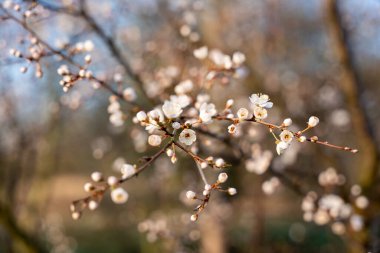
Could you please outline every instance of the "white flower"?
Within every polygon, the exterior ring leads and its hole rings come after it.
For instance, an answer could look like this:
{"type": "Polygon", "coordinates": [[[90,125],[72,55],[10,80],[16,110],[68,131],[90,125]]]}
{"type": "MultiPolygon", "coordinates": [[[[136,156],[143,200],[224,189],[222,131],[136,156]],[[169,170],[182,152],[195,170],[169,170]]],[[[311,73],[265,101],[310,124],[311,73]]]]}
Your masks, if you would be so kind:
{"type": "Polygon", "coordinates": [[[180,133],[179,140],[179,141],[185,144],[186,145],[192,145],[196,140],[196,135],[195,131],[194,131],[190,129],[185,129],[180,133]]]}
{"type": "Polygon", "coordinates": [[[237,194],[237,192],[236,188],[228,188],[228,190],[227,190],[229,195],[231,195],[232,196],[237,194]]]}
{"type": "Polygon", "coordinates": [[[62,65],[57,69],[57,73],[60,75],[66,75],[70,73],[69,69],[67,65],[62,65]]]}
{"type": "Polygon", "coordinates": [[[191,103],[191,97],[184,94],[180,95],[171,95],[170,97],[170,101],[171,101],[180,105],[182,107],[180,108],[185,108],[187,106],[191,103]]]}
{"type": "Polygon", "coordinates": [[[311,127],[316,127],[314,126],[318,125],[319,121],[319,118],[315,116],[311,116],[308,121],[308,126],[311,127]]]}
{"type": "Polygon", "coordinates": [[[90,192],[94,190],[95,188],[93,184],[88,182],[89,183],[85,183],[84,186],[85,193],[86,192],[90,192]]]}
{"type": "Polygon", "coordinates": [[[129,196],[127,192],[122,188],[118,187],[118,188],[112,190],[111,193],[111,198],[114,203],[118,204],[122,204],[126,202],[128,200],[129,196]]]}
{"type": "Polygon", "coordinates": [[[228,99],[226,103],[226,108],[231,108],[234,103],[234,100],[232,99],[228,99]]]}
{"type": "Polygon", "coordinates": [[[187,191],[186,193],[186,197],[189,199],[194,199],[196,197],[196,193],[192,191],[187,191]]]}
{"type": "Polygon", "coordinates": [[[147,119],[147,114],[143,111],[139,111],[136,115],[136,117],[140,122],[148,120],[147,119]]]}
{"type": "Polygon", "coordinates": [[[243,53],[239,52],[234,52],[236,53],[233,53],[232,59],[233,63],[237,66],[240,66],[246,59],[245,55],[243,53]]]}
{"type": "Polygon", "coordinates": [[[108,177],[107,181],[108,185],[113,186],[117,185],[119,182],[119,181],[115,176],[111,176],[109,177],[108,177]]]}
{"type": "Polygon", "coordinates": [[[266,108],[272,108],[273,104],[272,102],[269,102],[269,96],[265,94],[252,94],[250,98],[249,98],[252,104],[254,104],[256,106],[266,108]]]}
{"type": "Polygon", "coordinates": [[[202,94],[198,94],[196,98],[197,103],[199,104],[198,109],[203,103],[207,103],[210,99],[210,95],[209,95],[205,93],[200,93],[202,94]]]}
{"type": "Polygon", "coordinates": [[[125,89],[124,88],[123,95],[124,99],[127,101],[134,101],[137,97],[136,93],[134,89],[130,87],[129,87],[125,89]]]}
{"type": "Polygon", "coordinates": [[[192,216],[191,214],[190,220],[194,222],[197,221],[198,217],[198,215],[197,214],[193,214],[192,216]]]}
{"type": "Polygon", "coordinates": [[[193,82],[189,79],[188,79],[181,82],[177,85],[176,85],[174,90],[176,94],[184,94],[192,91],[193,89],[193,82]]]}
{"type": "Polygon", "coordinates": [[[266,109],[265,108],[256,106],[254,109],[254,115],[256,119],[263,119],[267,118],[268,114],[266,109]]]}
{"type": "Polygon", "coordinates": [[[236,126],[233,124],[232,124],[228,126],[228,132],[231,134],[235,134],[236,132],[236,126]]]}
{"type": "Polygon", "coordinates": [[[223,60],[223,65],[225,69],[231,69],[233,64],[230,56],[228,55],[224,55],[223,60]]]}
{"type": "Polygon", "coordinates": [[[294,136],[293,133],[288,130],[285,130],[281,132],[280,137],[281,141],[286,143],[289,144],[292,140],[294,136]]]}
{"type": "Polygon", "coordinates": [[[221,158],[218,158],[215,162],[215,166],[220,167],[224,166],[225,165],[225,161],[221,158]]]}
{"type": "Polygon", "coordinates": [[[5,9],[7,9],[11,8],[13,3],[12,4],[12,0],[5,0],[2,5],[5,9]]]}
{"type": "Polygon", "coordinates": [[[135,174],[135,167],[133,165],[129,164],[123,164],[123,166],[121,168],[122,178],[127,178],[135,174]]]}
{"type": "Polygon", "coordinates": [[[91,179],[95,182],[99,182],[103,180],[103,176],[101,172],[93,172],[91,175],[91,179]]]}
{"type": "Polygon", "coordinates": [[[120,103],[116,102],[118,101],[113,101],[115,102],[110,103],[107,109],[108,113],[116,113],[120,111],[120,103]]]}
{"type": "Polygon", "coordinates": [[[179,129],[181,126],[182,125],[178,122],[173,122],[172,125],[173,129],[179,129]]]}
{"type": "Polygon", "coordinates": [[[94,200],[90,200],[92,201],[89,201],[88,208],[91,210],[95,210],[98,206],[98,202],[94,200]]]}
{"type": "Polygon", "coordinates": [[[156,108],[156,109],[149,111],[148,114],[149,117],[154,123],[163,122],[164,118],[164,114],[163,113],[160,109],[156,108]]]}
{"type": "Polygon", "coordinates": [[[276,150],[279,156],[280,155],[285,151],[283,150],[286,150],[287,149],[289,145],[285,142],[282,141],[280,142],[276,145],[276,150]]]}
{"type": "Polygon", "coordinates": [[[225,173],[220,173],[218,177],[218,182],[223,183],[227,181],[228,177],[229,176],[225,173]]]}
{"type": "Polygon", "coordinates": [[[149,145],[154,146],[159,146],[161,144],[162,140],[160,136],[158,135],[151,135],[148,137],[148,141],[149,145]]]}
{"type": "Polygon", "coordinates": [[[165,101],[163,107],[162,105],[162,109],[166,117],[170,119],[177,118],[182,112],[183,111],[180,104],[173,102],[169,101],[165,101]]]}
{"type": "Polygon", "coordinates": [[[306,137],[304,136],[300,136],[298,140],[300,143],[301,141],[301,143],[306,141],[306,137]]]}
{"type": "Polygon", "coordinates": [[[206,184],[204,188],[205,190],[210,191],[212,188],[210,184],[206,184]]]}
{"type": "Polygon", "coordinates": [[[214,62],[215,64],[219,66],[223,65],[224,61],[224,56],[225,56],[220,50],[216,49],[212,49],[209,54],[209,56],[210,60],[214,62]]]}
{"type": "Polygon", "coordinates": [[[91,52],[94,48],[94,45],[92,41],[90,40],[86,40],[84,43],[84,49],[89,52],[90,50],[91,52]]]}
{"type": "Polygon", "coordinates": [[[116,126],[117,127],[122,126],[124,123],[123,117],[123,113],[120,111],[118,111],[116,112],[112,114],[111,114],[109,119],[112,125],[116,126]]]}
{"type": "Polygon", "coordinates": [[[202,59],[201,60],[206,58],[208,54],[208,48],[205,46],[198,48],[193,51],[193,55],[198,59],[202,59]]]}
{"type": "Polygon", "coordinates": [[[203,123],[210,123],[212,122],[212,118],[217,112],[215,108],[215,105],[211,103],[210,104],[204,103],[200,106],[200,112],[199,116],[203,123]]]}
{"type": "Polygon", "coordinates": [[[75,220],[77,220],[81,217],[81,213],[79,212],[73,212],[72,214],[72,218],[75,220]]]}
{"type": "Polygon", "coordinates": [[[283,125],[286,127],[290,126],[292,123],[292,119],[288,118],[287,118],[283,121],[283,125]]]}
{"type": "Polygon", "coordinates": [[[244,120],[248,118],[249,116],[249,111],[245,108],[241,108],[237,111],[237,115],[240,120],[244,120]]]}

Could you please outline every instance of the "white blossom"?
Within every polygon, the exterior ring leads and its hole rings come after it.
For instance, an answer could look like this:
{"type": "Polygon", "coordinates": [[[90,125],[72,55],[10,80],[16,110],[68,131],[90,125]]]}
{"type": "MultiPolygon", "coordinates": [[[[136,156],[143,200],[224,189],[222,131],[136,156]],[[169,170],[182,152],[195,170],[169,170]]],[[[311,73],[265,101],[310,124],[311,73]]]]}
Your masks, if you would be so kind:
{"type": "Polygon", "coordinates": [[[112,124],[117,127],[122,126],[124,123],[123,117],[123,113],[119,111],[118,111],[115,113],[111,114],[109,119],[110,119],[111,124],[112,124]]]}
{"type": "Polygon", "coordinates": [[[306,137],[304,136],[300,136],[298,140],[298,141],[302,143],[306,141],[306,137]]]}
{"type": "Polygon", "coordinates": [[[218,158],[215,162],[215,166],[220,167],[224,166],[225,165],[225,161],[221,158],[218,158]]]}
{"type": "Polygon", "coordinates": [[[111,176],[109,177],[108,177],[107,181],[108,185],[113,186],[117,185],[119,182],[119,181],[115,176],[111,176]]]}
{"type": "Polygon", "coordinates": [[[177,85],[176,85],[174,90],[176,94],[183,94],[191,92],[193,89],[193,82],[189,79],[181,82],[177,85]]]}
{"type": "Polygon", "coordinates": [[[183,110],[182,109],[181,105],[177,103],[170,101],[165,101],[163,107],[162,105],[162,109],[164,113],[167,118],[172,119],[179,117],[183,110]]]}
{"type": "Polygon", "coordinates": [[[212,117],[217,114],[217,112],[215,108],[215,105],[211,103],[210,104],[204,103],[200,106],[200,111],[199,116],[203,123],[207,124],[212,122],[212,117]]]}
{"type": "Polygon", "coordinates": [[[254,109],[254,115],[256,119],[261,119],[259,120],[267,118],[268,114],[266,109],[265,108],[256,106],[254,109]]]}
{"type": "Polygon", "coordinates": [[[280,155],[287,149],[289,145],[285,142],[282,141],[280,142],[276,145],[276,151],[278,155],[280,155]]]}
{"type": "Polygon", "coordinates": [[[173,129],[179,129],[181,126],[182,125],[178,122],[173,122],[172,125],[173,129]]]}
{"type": "Polygon", "coordinates": [[[288,144],[292,141],[294,136],[292,132],[288,130],[285,130],[281,132],[280,137],[281,141],[286,143],[288,144]]]}
{"type": "Polygon", "coordinates": [[[147,114],[143,111],[139,111],[136,115],[136,117],[140,122],[148,120],[147,119],[147,114]]]}
{"type": "Polygon", "coordinates": [[[319,118],[315,116],[311,116],[308,121],[308,126],[311,127],[316,127],[314,126],[318,125],[319,121],[319,118]]]}
{"type": "Polygon", "coordinates": [[[133,165],[129,164],[123,164],[120,170],[122,174],[122,178],[127,178],[135,174],[135,167],[133,165]]]}
{"type": "Polygon", "coordinates": [[[192,101],[190,96],[183,94],[179,95],[171,95],[170,97],[170,101],[171,101],[178,104],[183,108],[187,107],[191,102],[192,101]]]}
{"type": "Polygon", "coordinates": [[[84,186],[85,193],[86,192],[90,192],[94,190],[95,189],[93,184],[88,182],[89,183],[85,183],[84,186]]]}
{"type": "Polygon", "coordinates": [[[95,210],[98,206],[99,205],[97,201],[93,200],[91,200],[90,202],[89,200],[88,207],[90,210],[95,210]]]}
{"type": "Polygon", "coordinates": [[[152,146],[158,146],[160,145],[162,141],[161,136],[157,135],[150,135],[148,138],[148,144],[152,146]]]}
{"type": "Polygon", "coordinates": [[[198,215],[197,214],[193,214],[192,216],[191,214],[190,220],[194,222],[198,219],[198,215]]]}
{"type": "Polygon", "coordinates": [[[127,192],[123,189],[123,188],[119,187],[114,189],[111,191],[111,198],[114,203],[119,204],[123,204],[128,200],[129,196],[127,192]]]}
{"type": "Polygon", "coordinates": [[[194,130],[189,129],[185,129],[180,133],[179,140],[179,141],[185,144],[186,145],[192,145],[196,140],[196,134],[194,130]]]}
{"type": "Polygon", "coordinates": [[[272,108],[273,104],[272,102],[269,102],[269,96],[265,94],[252,94],[250,98],[251,103],[258,107],[267,108],[267,109],[272,108]]]}
{"type": "Polygon", "coordinates": [[[236,132],[236,125],[232,124],[228,126],[228,132],[231,134],[235,134],[236,132]]]}
{"type": "Polygon", "coordinates": [[[218,177],[218,182],[223,183],[227,181],[228,177],[229,176],[225,173],[220,173],[218,177]]]}
{"type": "Polygon", "coordinates": [[[103,180],[103,176],[101,172],[93,172],[91,175],[91,179],[95,182],[99,182],[103,180]]]}
{"type": "Polygon", "coordinates": [[[186,193],[186,197],[189,199],[194,199],[196,197],[196,193],[192,191],[187,191],[186,193]]]}
{"type": "Polygon", "coordinates": [[[137,96],[137,95],[134,89],[130,87],[129,87],[123,90],[123,96],[126,101],[132,101],[136,100],[137,96]]]}
{"type": "Polygon", "coordinates": [[[283,125],[286,127],[289,127],[292,123],[292,119],[291,118],[287,118],[283,121],[283,125]]]}
{"type": "Polygon", "coordinates": [[[246,59],[245,55],[243,53],[239,52],[235,52],[234,54],[233,52],[232,61],[235,64],[233,65],[239,66],[244,63],[244,62],[246,59]]]}
{"type": "Polygon", "coordinates": [[[196,58],[201,60],[206,58],[208,54],[208,48],[205,46],[199,48],[194,50],[193,53],[193,54],[196,58]]]}
{"type": "Polygon", "coordinates": [[[237,112],[237,115],[240,120],[244,120],[248,118],[249,117],[249,113],[248,109],[244,108],[240,108],[237,112]]]}
{"type": "Polygon", "coordinates": [[[227,190],[229,195],[231,195],[232,196],[237,194],[237,192],[236,188],[228,188],[228,190],[227,190]]]}

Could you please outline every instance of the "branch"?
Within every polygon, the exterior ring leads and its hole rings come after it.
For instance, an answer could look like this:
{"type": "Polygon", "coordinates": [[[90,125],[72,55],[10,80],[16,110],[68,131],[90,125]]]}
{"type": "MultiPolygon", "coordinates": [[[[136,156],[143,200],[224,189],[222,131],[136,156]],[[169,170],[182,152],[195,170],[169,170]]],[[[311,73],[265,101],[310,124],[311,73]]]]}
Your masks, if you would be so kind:
{"type": "MultiPolygon", "coordinates": [[[[82,199],[76,200],[72,202],[71,209],[74,219],[79,218],[83,210],[88,207],[88,205],[91,200],[95,200],[99,202],[107,191],[112,187],[106,182],[103,182],[103,185],[97,187],[93,190],[91,195],[86,197],[82,199]]],[[[145,158],[146,162],[142,164],[142,165],[135,169],[135,173],[127,177],[118,180],[118,184],[121,184],[131,179],[132,178],[136,177],[152,164],[155,160],[159,158],[166,150],[168,148],[172,145],[173,141],[169,141],[166,145],[163,146],[160,150],[150,157],[145,158]]]]}
{"type": "Polygon", "coordinates": [[[113,38],[108,36],[96,21],[89,13],[86,2],[85,0],[80,0],[80,10],[78,11],[67,9],[69,8],[58,7],[45,2],[45,1],[38,0],[38,3],[42,6],[50,10],[55,12],[68,14],[73,16],[80,17],[86,21],[88,25],[97,35],[103,42],[117,61],[125,70],[128,75],[135,85],[134,86],[138,89],[140,94],[141,94],[151,103],[150,99],[143,88],[143,82],[140,76],[134,72],[130,64],[122,55],[123,55],[121,51],[114,42],[113,38]]]}
{"type": "MultiPolygon", "coordinates": [[[[4,11],[10,19],[14,21],[22,27],[27,31],[34,37],[52,53],[59,56],[66,61],[79,69],[82,69],[82,66],[76,62],[71,58],[65,54],[61,51],[57,50],[46,41],[41,38],[36,32],[29,27],[25,21],[21,20],[20,20],[11,14],[4,8],[0,5],[0,9],[4,11]]],[[[97,82],[104,88],[110,92],[114,95],[126,102],[134,106],[142,107],[135,102],[131,101],[126,101],[121,93],[113,89],[109,83],[100,79],[95,76],[91,76],[89,79],[97,82]]]]}

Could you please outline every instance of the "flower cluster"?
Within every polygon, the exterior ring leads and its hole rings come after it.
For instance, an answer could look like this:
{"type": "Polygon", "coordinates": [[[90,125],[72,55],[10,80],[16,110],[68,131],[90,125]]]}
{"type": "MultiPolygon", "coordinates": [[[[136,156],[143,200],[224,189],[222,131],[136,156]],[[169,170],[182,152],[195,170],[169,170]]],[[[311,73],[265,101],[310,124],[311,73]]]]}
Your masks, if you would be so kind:
{"type": "Polygon", "coordinates": [[[234,188],[223,189],[220,185],[226,182],[228,178],[227,174],[223,172],[219,174],[217,181],[213,184],[205,184],[204,189],[202,193],[202,195],[198,195],[193,191],[187,191],[186,194],[186,198],[190,200],[196,200],[200,202],[194,210],[195,212],[190,218],[191,221],[195,221],[198,220],[200,213],[204,210],[208,203],[210,199],[212,191],[216,191],[225,192],[232,196],[233,195],[237,194],[237,190],[234,188]]]}
{"type": "Polygon", "coordinates": [[[361,187],[357,185],[351,187],[350,195],[348,201],[336,194],[328,191],[343,184],[345,180],[344,176],[339,174],[333,168],[329,168],[319,174],[319,181],[322,186],[327,187],[326,192],[319,196],[316,192],[309,192],[303,199],[301,207],[304,213],[304,220],[309,222],[312,221],[319,225],[325,225],[330,224],[333,232],[339,235],[344,234],[348,227],[355,231],[359,231],[363,228],[364,222],[361,212],[369,206],[369,200],[363,195],[361,195],[361,187]]]}
{"type": "Polygon", "coordinates": [[[91,181],[84,184],[84,190],[91,195],[81,200],[74,201],[70,207],[72,214],[72,219],[79,219],[82,213],[85,209],[94,210],[98,208],[100,202],[105,194],[106,190],[110,189],[110,196],[113,202],[117,204],[123,204],[128,201],[129,195],[120,185],[124,179],[134,176],[135,172],[135,167],[128,164],[124,164],[121,169],[121,173],[122,175],[120,179],[114,176],[110,176],[105,179],[102,173],[98,172],[93,172],[90,177],[91,181]]]}

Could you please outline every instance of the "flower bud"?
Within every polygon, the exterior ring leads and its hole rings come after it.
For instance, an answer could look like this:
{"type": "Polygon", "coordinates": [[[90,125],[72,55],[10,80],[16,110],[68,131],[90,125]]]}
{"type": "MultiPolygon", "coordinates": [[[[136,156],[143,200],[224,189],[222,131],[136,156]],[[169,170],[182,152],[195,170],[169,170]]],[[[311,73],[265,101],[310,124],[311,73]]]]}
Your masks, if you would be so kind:
{"type": "Polygon", "coordinates": [[[186,197],[189,199],[194,199],[196,196],[195,192],[191,191],[187,191],[186,193],[186,197]]]}
{"type": "Polygon", "coordinates": [[[147,118],[147,114],[143,111],[139,111],[136,115],[137,119],[141,122],[146,120],[147,118]]]}
{"type": "Polygon", "coordinates": [[[229,195],[231,195],[232,196],[237,194],[237,192],[236,188],[228,188],[228,190],[227,190],[229,195]]]}
{"type": "Polygon", "coordinates": [[[93,172],[91,175],[91,179],[95,182],[99,182],[103,180],[103,176],[101,172],[93,172]]]}
{"type": "Polygon", "coordinates": [[[308,126],[311,127],[316,127],[314,126],[318,125],[319,121],[319,118],[315,116],[311,116],[308,121],[308,126]]]}
{"type": "Polygon", "coordinates": [[[283,125],[286,127],[290,126],[292,123],[292,119],[291,118],[287,118],[283,121],[283,125]]]}
{"type": "Polygon", "coordinates": [[[223,183],[227,181],[228,177],[229,176],[225,173],[220,173],[218,177],[218,182],[223,183]]]}
{"type": "Polygon", "coordinates": [[[151,135],[148,137],[148,141],[149,145],[154,146],[158,146],[160,145],[162,141],[160,136],[158,135],[151,135]]]}

